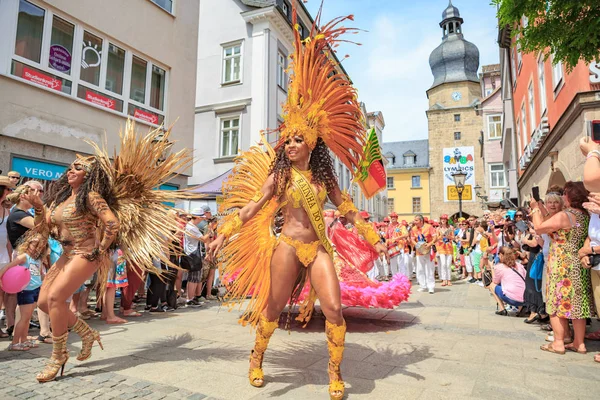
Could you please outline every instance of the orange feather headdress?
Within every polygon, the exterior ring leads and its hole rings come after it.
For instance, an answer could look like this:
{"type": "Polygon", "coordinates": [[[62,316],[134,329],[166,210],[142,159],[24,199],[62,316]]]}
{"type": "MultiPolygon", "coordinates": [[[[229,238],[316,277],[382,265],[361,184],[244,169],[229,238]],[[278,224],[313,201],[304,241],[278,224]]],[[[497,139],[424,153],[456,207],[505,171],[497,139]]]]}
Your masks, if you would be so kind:
{"type": "Polygon", "coordinates": [[[277,147],[281,146],[286,140],[295,136],[302,136],[312,151],[320,137],[334,154],[353,172],[359,165],[365,142],[364,118],[357,97],[357,93],[346,74],[342,73],[332,54],[340,42],[349,42],[339,38],[342,34],[352,31],[356,33],[358,29],[339,26],[344,20],[354,20],[352,15],[337,18],[319,28],[321,9],[320,9],[307,37],[303,40],[300,35],[295,1],[292,7],[292,21],[294,28],[294,50],[290,67],[291,73],[287,101],[283,107],[284,121],[278,129],[282,135],[277,147]]]}

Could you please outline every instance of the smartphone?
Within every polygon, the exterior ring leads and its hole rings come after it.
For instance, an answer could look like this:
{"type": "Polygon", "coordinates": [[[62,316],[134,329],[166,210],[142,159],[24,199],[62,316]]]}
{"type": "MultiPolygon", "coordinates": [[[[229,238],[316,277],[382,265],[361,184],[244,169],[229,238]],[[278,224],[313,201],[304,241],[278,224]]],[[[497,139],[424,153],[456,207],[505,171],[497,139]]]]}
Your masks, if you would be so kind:
{"type": "Polygon", "coordinates": [[[523,233],[528,231],[528,229],[529,229],[527,225],[524,221],[520,221],[515,224],[516,229],[523,233]]]}
{"type": "Polygon", "coordinates": [[[597,143],[600,143],[600,120],[595,120],[591,121],[591,140],[597,143]]]}
{"type": "Polygon", "coordinates": [[[532,196],[536,202],[539,202],[540,200],[540,191],[538,186],[533,186],[532,189],[532,196]]]}

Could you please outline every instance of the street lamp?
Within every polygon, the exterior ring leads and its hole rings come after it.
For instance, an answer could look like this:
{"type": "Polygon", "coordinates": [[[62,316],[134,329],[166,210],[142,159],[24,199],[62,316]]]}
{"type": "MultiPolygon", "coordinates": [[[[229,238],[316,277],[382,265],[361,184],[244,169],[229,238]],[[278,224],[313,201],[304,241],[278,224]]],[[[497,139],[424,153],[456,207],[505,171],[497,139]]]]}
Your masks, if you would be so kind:
{"type": "Polygon", "coordinates": [[[168,136],[166,130],[161,126],[156,134],[152,140],[152,144],[159,146],[162,150],[156,161],[156,164],[159,165],[163,163],[170,154],[173,143],[168,140],[168,136]]]}
{"type": "Polygon", "coordinates": [[[486,210],[486,205],[488,198],[488,196],[482,195],[480,191],[482,189],[481,186],[477,185],[474,188],[476,192],[476,196],[481,200],[481,205],[482,209],[486,210]]]}
{"type": "Polygon", "coordinates": [[[457,192],[459,200],[459,218],[462,218],[462,196],[464,188],[466,177],[468,175],[459,168],[457,171],[452,174],[457,192]]]}

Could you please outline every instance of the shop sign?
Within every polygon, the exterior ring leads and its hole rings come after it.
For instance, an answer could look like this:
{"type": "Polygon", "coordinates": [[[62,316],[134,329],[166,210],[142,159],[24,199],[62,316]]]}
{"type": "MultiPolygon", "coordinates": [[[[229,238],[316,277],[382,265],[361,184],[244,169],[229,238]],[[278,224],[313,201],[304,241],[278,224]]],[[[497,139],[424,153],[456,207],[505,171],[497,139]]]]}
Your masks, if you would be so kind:
{"type": "Polygon", "coordinates": [[[591,84],[600,84],[600,63],[591,63],[589,66],[589,70],[590,74],[589,79],[591,84]]]}
{"type": "Polygon", "coordinates": [[[62,81],[51,76],[44,74],[33,69],[27,67],[23,67],[22,79],[24,79],[45,87],[60,91],[62,87],[62,81]]]}
{"type": "Polygon", "coordinates": [[[88,90],[86,90],[86,92],[85,96],[86,100],[94,104],[107,108],[115,110],[115,100],[109,98],[88,90]]]}
{"type": "Polygon", "coordinates": [[[64,47],[60,45],[51,45],[49,53],[49,63],[52,67],[58,71],[67,73],[71,68],[71,55],[69,51],[64,47]]]}
{"type": "Polygon", "coordinates": [[[34,160],[17,157],[13,157],[12,160],[11,170],[17,171],[24,177],[42,180],[57,180],[63,175],[66,170],[67,166],[60,165],[34,160]]]}
{"type": "Polygon", "coordinates": [[[458,194],[454,182],[453,173],[461,171],[467,174],[465,181],[465,185],[462,196],[462,201],[474,201],[472,188],[475,186],[475,169],[474,146],[462,147],[443,148],[443,170],[444,176],[443,180],[444,188],[444,202],[454,201],[458,201],[458,194]]]}
{"type": "Polygon", "coordinates": [[[136,108],[135,107],[134,113],[134,117],[147,122],[157,125],[158,123],[158,117],[156,114],[152,113],[136,108]]]}
{"type": "Polygon", "coordinates": [[[548,122],[547,118],[542,118],[540,125],[536,129],[533,134],[531,140],[527,145],[524,150],[523,154],[520,159],[520,169],[523,170],[528,166],[532,159],[543,143],[549,132],[548,122]]]}

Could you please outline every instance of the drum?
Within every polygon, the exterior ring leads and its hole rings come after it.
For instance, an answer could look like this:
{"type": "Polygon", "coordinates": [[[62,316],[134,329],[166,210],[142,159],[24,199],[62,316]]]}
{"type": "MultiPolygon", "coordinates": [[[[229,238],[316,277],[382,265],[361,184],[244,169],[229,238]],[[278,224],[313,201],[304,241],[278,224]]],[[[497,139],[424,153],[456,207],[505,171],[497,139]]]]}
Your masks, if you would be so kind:
{"type": "Polygon", "coordinates": [[[416,243],[415,250],[418,255],[425,255],[429,253],[431,251],[426,246],[425,247],[426,243],[425,241],[420,241],[416,243]]]}

